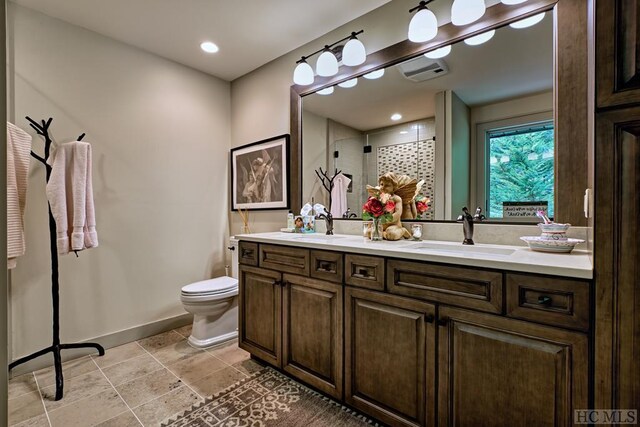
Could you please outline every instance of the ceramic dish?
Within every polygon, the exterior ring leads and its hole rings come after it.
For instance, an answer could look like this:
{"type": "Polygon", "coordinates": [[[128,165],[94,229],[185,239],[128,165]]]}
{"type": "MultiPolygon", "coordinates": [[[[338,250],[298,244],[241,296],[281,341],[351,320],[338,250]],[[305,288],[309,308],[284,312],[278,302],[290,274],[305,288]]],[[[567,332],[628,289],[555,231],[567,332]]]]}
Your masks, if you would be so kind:
{"type": "Polygon", "coordinates": [[[551,224],[539,223],[538,226],[544,234],[545,233],[566,233],[571,226],[571,224],[549,223],[551,224]]]}
{"type": "Polygon", "coordinates": [[[552,240],[547,239],[542,236],[524,236],[519,238],[529,244],[529,248],[535,251],[558,253],[568,253],[572,251],[577,244],[585,242],[581,239],[580,239],[552,240]]]}

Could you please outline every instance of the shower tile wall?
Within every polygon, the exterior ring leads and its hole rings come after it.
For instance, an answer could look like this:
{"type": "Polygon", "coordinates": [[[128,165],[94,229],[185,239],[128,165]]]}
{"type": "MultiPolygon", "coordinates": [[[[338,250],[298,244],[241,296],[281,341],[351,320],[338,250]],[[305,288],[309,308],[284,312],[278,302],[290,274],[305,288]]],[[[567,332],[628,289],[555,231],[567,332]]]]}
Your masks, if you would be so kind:
{"type": "MultiPolygon", "coordinates": [[[[434,195],[435,183],[435,141],[431,140],[422,140],[422,141],[383,146],[377,148],[377,175],[379,176],[387,172],[394,172],[397,174],[408,175],[424,182],[421,193],[430,199],[432,208],[435,201],[434,195]]],[[[425,213],[425,219],[433,219],[433,208],[425,213]]]]}

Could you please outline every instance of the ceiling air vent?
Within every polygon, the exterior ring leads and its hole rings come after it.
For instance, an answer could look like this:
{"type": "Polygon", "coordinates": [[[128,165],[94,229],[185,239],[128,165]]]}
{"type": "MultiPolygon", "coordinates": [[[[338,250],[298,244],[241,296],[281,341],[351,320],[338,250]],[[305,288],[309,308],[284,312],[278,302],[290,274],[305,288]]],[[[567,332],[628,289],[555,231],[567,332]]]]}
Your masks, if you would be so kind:
{"type": "Polygon", "coordinates": [[[432,79],[448,74],[449,70],[446,62],[442,59],[428,59],[423,54],[411,60],[406,61],[397,65],[398,69],[404,77],[411,81],[420,82],[432,79]]]}

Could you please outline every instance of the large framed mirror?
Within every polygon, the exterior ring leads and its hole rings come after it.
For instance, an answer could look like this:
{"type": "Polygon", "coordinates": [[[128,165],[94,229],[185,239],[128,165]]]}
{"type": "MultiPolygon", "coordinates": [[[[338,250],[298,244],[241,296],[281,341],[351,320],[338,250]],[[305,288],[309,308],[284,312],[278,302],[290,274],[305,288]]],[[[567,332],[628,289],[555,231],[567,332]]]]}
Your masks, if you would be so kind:
{"type": "Polygon", "coordinates": [[[341,170],[352,182],[340,203],[341,216],[358,218],[367,195],[365,185],[376,185],[379,176],[387,172],[410,176],[424,182],[420,193],[430,199],[430,208],[420,216],[423,220],[454,221],[463,206],[481,206],[489,219],[501,221],[506,207],[534,201],[544,203],[549,213],[560,221],[584,226],[582,195],[587,187],[588,135],[587,110],[587,11],[585,2],[578,0],[530,0],[518,6],[508,6],[501,3],[488,7],[484,19],[465,27],[443,24],[436,39],[422,45],[404,41],[369,55],[367,61],[359,67],[342,67],[339,74],[306,87],[291,86],[291,126],[294,175],[292,179],[295,208],[309,200],[323,201],[326,195],[315,178],[315,169],[341,170]],[[514,28],[508,25],[544,12],[543,20],[528,28],[514,28]],[[495,30],[489,41],[476,46],[468,39],[495,30]],[[357,86],[348,88],[336,86],[357,77],[357,86]],[[384,75],[376,79],[362,78],[375,70],[384,75]],[[446,45],[452,48],[446,56],[436,54],[446,45]],[[316,93],[330,87],[335,88],[331,96],[316,93]],[[586,49],[574,49],[575,45],[583,43],[586,49]]]}

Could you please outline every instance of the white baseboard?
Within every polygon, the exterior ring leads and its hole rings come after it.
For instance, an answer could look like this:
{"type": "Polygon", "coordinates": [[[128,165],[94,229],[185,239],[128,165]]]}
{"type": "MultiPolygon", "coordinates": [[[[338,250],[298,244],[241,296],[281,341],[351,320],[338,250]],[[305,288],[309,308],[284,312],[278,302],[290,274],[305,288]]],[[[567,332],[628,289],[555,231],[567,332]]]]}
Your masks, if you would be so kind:
{"type": "MultiPolygon", "coordinates": [[[[190,324],[193,320],[193,315],[186,313],[185,314],[157,321],[127,329],[106,335],[85,340],[85,342],[91,342],[101,344],[107,352],[111,348],[174,329],[190,324]]],[[[53,355],[49,353],[18,366],[11,371],[11,377],[45,368],[53,365],[53,355]]],[[[62,351],[62,360],[66,361],[74,359],[90,354],[98,354],[94,349],[70,349],[62,351]]]]}

